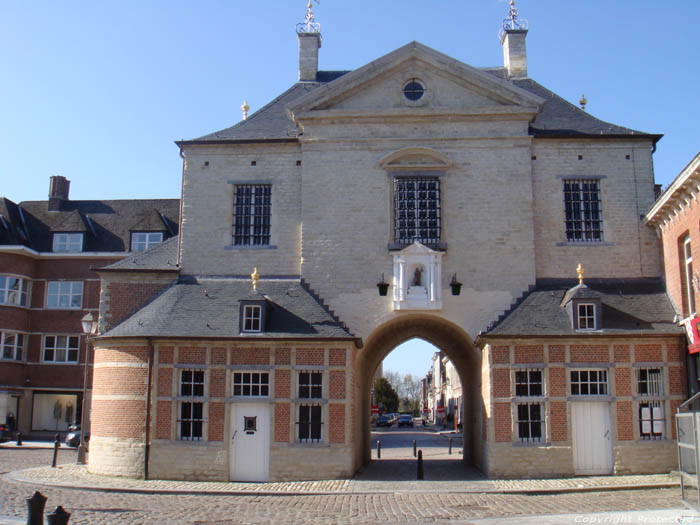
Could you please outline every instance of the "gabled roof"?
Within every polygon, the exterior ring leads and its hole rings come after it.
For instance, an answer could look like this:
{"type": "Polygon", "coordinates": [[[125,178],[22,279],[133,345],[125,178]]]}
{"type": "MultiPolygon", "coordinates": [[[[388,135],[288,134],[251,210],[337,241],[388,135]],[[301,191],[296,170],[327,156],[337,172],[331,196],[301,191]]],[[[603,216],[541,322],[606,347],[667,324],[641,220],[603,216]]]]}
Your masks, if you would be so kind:
{"type": "Polygon", "coordinates": [[[574,299],[593,299],[600,300],[601,296],[600,292],[591,289],[585,284],[581,283],[567,290],[562,300],[561,306],[565,306],[574,299]]]}
{"type": "Polygon", "coordinates": [[[685,331],[674,322],[675,313],[661,279],[636,279],[634,280],[588,280],[587,285],[589,290],[599,295],[602,308],[602,329],[594,332],[574,330],[568,312],[563,306],[564,296],[574,283],[557,281],[541,282],[518,304],[491,327],[482,333],[479,337],[568,336],[594,337],[598,335],[627,335],[676,334],[680,335],[685,331]]]}
{"type": "Polygon", "coordinates": [[[150,303],[121,323],[100,337],[107,338],[130,337],[246,338],[273,339],[326,339],[355,340],[354,336],[296,279],[262,279],[258,281],[256,298],[265,298],[270,306],[265,333],[258,334],[239,333],[240,300],[252,299],[250,279],[222,278],[189,278],[167,289],[150,303]]]}
{"type": "Polygon", "coordinates": [[[177,264],[177,253],[179,236],[175,236],[142,252],[138,252],[106,267],[100,268],[99,273],[112,271],[119,272],[125,271],[128,272],[154,272],[170,271],[177,272],[179,268],[177,264]]]}

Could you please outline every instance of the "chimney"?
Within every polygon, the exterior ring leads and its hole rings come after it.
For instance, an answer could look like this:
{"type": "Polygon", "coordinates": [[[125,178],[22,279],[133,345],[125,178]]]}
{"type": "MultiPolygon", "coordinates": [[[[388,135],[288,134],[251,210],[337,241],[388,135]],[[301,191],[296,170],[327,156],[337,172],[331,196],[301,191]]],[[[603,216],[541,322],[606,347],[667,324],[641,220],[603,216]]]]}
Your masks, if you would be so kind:
{"type": "Polygon", "coordinates": [[[504,60],[504,66],[508,74],[509,78],[527,78],[526,37],[528,30],[528,22],[523,19],[519,19],[514,0],[511,0],[508,18],[504,20],[500,34],[500,40],[503,48],[504,60]]]}
{"type": "Polygon", "coordinates": [[[297,31],[299,46],[299,81],[316,81],[318,69],[318,51],[321,46],[321,41],[320,24],[316,22],[312,9],[312,5],[311,0],[308,0],[305,22],[297,24],[297,31]]]}
{"type": "Polygon", "coordinates": [[[70,181],[62,176],[50,176],[50,185],[48,207],[48,211],[60,211],[62,207],[63,202],[69,200],[69,193],[70,181]]]}

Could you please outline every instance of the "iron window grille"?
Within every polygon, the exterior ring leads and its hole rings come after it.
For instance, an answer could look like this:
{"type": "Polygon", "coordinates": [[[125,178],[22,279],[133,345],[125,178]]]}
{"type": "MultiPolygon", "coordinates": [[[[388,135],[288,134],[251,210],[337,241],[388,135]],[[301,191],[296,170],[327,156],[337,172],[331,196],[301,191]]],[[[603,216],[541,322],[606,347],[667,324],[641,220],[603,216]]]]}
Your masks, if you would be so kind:
{"type": "Polygon", "coordinates": [[[24,334],[9,332],[0,332],[0,348],[2,349],[1,356],[3,360],[8,360],[21,361],[23,356],[24,334]]]}
{"type": "Polygon", "coordinates": [[[571,392],[572,395],[590,396],[599,396],[608,395],[607,370],[577,370],[571,372],[570,376],[571,392]]]}
{"type": "Polygon", "coordinates": [[[83,282],[79,281],[48,281],[47,304],[47,308],[54,309],[78,309],[82,307],[83,282]]]}
{"type": "Polygon", "coordinates": [[[47,335],[44,339],[43,361],[47,362],[68,363],[77,363],[79,356],[79,336],[59,336],[61,335],[51,336],[47,335]]]}
{"type": "Polygon", "coordinates": [[[519,397],[539,397],[543,396],[543,391],[542,370],[536,369],[528,369],[524,370],[517,370],[515,373],[515,395],[519,397]]]}
{"type": "Polygon", "coordinates": [[[542,403],[519,403],[517,407],[518,440],[522,442],[541,442],[544,437],[544,412],[542,403]]]}
{"type": "Polygon", "coordinates": [[[640,439],[645,440],[658,440],[664,438],[665,421],[663,401],[648,401],[639,404],[640,439]]]}
{"type": "Polygon", "coordinates": [[[62,252],[75,253],[82,252],[83,246],[83,233],[53,233],[53,252],[62,252]]]}
{"type": "Polygon", "coordinates": [[[320,442],[322,439],[322,405],[306,405],[300,405],[298,409],[299,413],[299,420],[297,421],[298,431],[298,438],[300,442],[320,442]]]}
{"type": "Polygon", "coordinates": [[[233,396],[258,397],[265,397],[269,396],[269,373],[265,372],[235,372],[233,375],[233,396]]]}
{"type": "Polygon", "coordinates": [[[162,243],[163,239],[163,232],[133,232],[131,240],[131,252],[139,252],[144,251],[158,244],[162,243]]]}
{"type": "MultiPolygon", "coordinates": [[[[189,401],[182,401],[180,404],[180,417],[178,421],[180,428],[180,440],[201,440],[203,436],[203,402],[189,401]]],[[[195,398],[204,396],[204,371],[194,370],[182,370],[180,378],[180,396],[195,398]]]]}
{"type": "Polygon", "coordinates": [[[576,242],[598,242],[603,241],[603,232],[602,209],[600,191],[600,182],[597,178],[590,180],[564,180],[564,198],[566,235],[567,241],[576,242]]]}
{"type": "Polygon", "coordinates": [[[641,368],[637,370],[637,388],[639,396],[663,396],[663,379],[662,370],[659,368],[641,368]]]}
{"type": "Polygon", "coordinates": [[[261,246],[270,244],[271,216],[271,184],[245,184],[235,186],[233,226],[233,244],[240,246],[261,246]]]}
{"type": "Polygon", "coordinates": [[[322,380],[323,376],[322,372],[300,372],[298,376],[298,397],[308,399],[318,399],[322,398],[322,380]]]}
{"type": "Polygon", "coordinates": [[[27,280],[20,278],[0,275],[0,304],[10,305],[27,306],[29,284],[27,280]]]}
{"type": "Polygon", "coordinates": [[[244,317],[243,332],[261,332],[261,328],[262,310],[261,306],[257,305],[244,305],[244,317]]]}
{"type": "Polygon", "coordinates": [[[590,303],[579,303],[578,306],[578,330],[596,330],[595,315],[595,305],[590,303]]]}
{"type": "Polygon", "coordinates": [[[401,178],[394,178],[394,237],[396,243],[407,245],[417,241],[426,245],[436,245],[440,243],[441,232],[440,181],[436,178],[401,178]]]}

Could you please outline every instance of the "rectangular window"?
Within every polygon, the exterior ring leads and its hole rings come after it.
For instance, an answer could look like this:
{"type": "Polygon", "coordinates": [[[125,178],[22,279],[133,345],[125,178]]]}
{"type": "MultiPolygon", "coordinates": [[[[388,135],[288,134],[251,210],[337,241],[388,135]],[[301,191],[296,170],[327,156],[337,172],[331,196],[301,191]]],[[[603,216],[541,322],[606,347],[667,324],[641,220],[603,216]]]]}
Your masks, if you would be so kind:
{"type": "Polygon", "coordinates": [[[235,372],[233,375],[233,396],[260,397],[269,397],[269,373],[265,372],[235,372]]]}
{"type": "Polygon", "coordinates": [[[298,435],[299,442],[319,442],[322,438],[322,407],[319,405],[299,405],[298,435]]]}
{"type": "Polygon", "coordinates": [[[162,243],[163,239],[163,232],[133,232],[131,238],[131,252],[137,252],[144,251],[155,245],[162,243]]]}
{"type": "Polygon", "coordinates": [[[257,305],[244,305],[244,315],[243,332],[261,332],[261,307],[257,305]]]}
{"type": "Polygon", "coordinates": [[[596,330],[595,315],[595,304],[578,304],[578,330],[596,330]]]}
{"type": "Polygon", "coordinates": [[[515,395],[519,397],[538,397],[543,396],[543,391],[542,370],[534,369],[528,369],[524,370],[517,370],[515,373],[515,395]]]}
{"type": "Polygon", "coordinates": [[[659,396],[663,395],[663,379],[662,370],[659,368],[641,368],[637,370],[637,391],[640,396],[659,396]]]}
{"type": "Polygon", "coordinates": [[[600,191],[600,179],[590,180],[564,180],[565,229],[567,241],[576,242],[598,242],[603,241],[603,230],[602,211],[600,191]]]}
{"type": "Polygon", "coordinates": [[[79,281],[49,281],[47,284],[47,298],[46,307],[52,309],[80,309],[82,306],[83,282],[79,281]]]}
{"type": "Polygon", "coordinates": [[[8,360],[21,361],[23,356],[23,351],[24,335],[19,333],[7,332],[0,332],[0,348],[1,350],[0,355],[3,360],[8,360]]]}
{"type": "Polygon", "coordinates": [[[82,252],[83,246],[83,233],[53,233],[53,252],[58,252],[77,253],[82,252]]]}
{"type": "MultiPolygon", "coordinates": [[[[179,420],[181,440],[201,440],[203,436],[203,402],[189,401],[180,401],[180,416],[179,420]]],[[[180,374],[180,396],[195,398],[204,396],[204,371],[192,370],[182,370],[180,374]]]]}
{"type": "Polygon", "coordinates": [[[242,246],[256,246],[269,245],[270,241],[271,219],[271,184],[244,184],[235,186],[233,221],[233,245],[242,246]]]}
{"type": "Polygon", "coordinates": [[[570,377],[571,389],[571,395],[592,396],[597,396],[608,395],[607,370],[597,370],[579,370],[571,371],[570,377]]]}
{"type": "Polygon", "coordinates": [[[299,380],[298,385],[298,398],[308,398],[317,399],[322,398],[322,379],[323,375],[322,372],[300,372],[298,376],[299,380]]]}
{"type": "Polygon", "coordinates": [[[687,235],[682,239],[682,266],[681,270],[683,282],[684,310],[685,317],[689,317],[695,313],[695,294],[693,284],[693,270],[692,253],[690,237],[691,236],[687,235]]]}
{"type": "Polygon", "coordinates": [[[639,404],[639,413],[640,435],[641,439],[646,440],[654,440],[663,439],[665,427],[664,407],[662,401],[651,401],[647,402],[643,402],[639,404]]]}
{"type": "Polygon", "coordinates": [[[0,275],[0,304],[11,305],[27,306],[28,302],[28,291],[29,285],[27,280],[20,278],[2,275],[0,275]]]}
{"type": "Polygon", "coordinates": [[[46,335],[44,339],[43,362],[69,363],[77,363],[79,356],[79,336],[50,336],[46,335]]]}
{"type": "Polygon", "coordinates": [[[543,440],[544,436],[544,411],[542,403],[521,403],[517,405],[518,438],[522,442],[539,442],[543,440]]]}
{"type": "Polygon", "coordinates": [[[396,177],[394,181],[394,241],[399,244],[408,245],[416,241],[429,245],[435,245],[440,242],[441,234],[440,180],[436,178],[410,178],[396,177]]]}

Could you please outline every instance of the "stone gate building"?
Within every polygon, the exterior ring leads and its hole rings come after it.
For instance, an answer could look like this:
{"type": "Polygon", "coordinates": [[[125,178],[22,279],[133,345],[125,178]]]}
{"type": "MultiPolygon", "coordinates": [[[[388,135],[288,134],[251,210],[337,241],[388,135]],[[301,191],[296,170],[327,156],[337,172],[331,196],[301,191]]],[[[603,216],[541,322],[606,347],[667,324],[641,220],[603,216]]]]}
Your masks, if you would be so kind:
{"type": "Polygon", "coordinates": [[[667,471],[675,467],[673,410],[685,397],[683,335],[662,284],[658,240],[639,218],[654,200],[652,152],[660,136],[602,122],[528,77],[525,41],[527,30],[513,8],[501,34],[505,66],[479,70],[414,41],[354,71],[318,71],[321,35],[310,11],[299,30],[299,79],[287,91],[236,125],[194,140],[178,142],[184,162],[180,237],[102,270],[101,335],[96,337],[90,472],[178,479],[245,480],[320,479],[351,475],[370,458],[368,389],[375,370],[392,348],[416,336],[437,345],[456,365],[463,387],[464,458],[491,476],[532,476],[667,471]],[[144,286],[154,294],[143,301],[144,286]]]}

